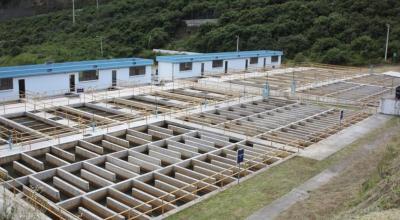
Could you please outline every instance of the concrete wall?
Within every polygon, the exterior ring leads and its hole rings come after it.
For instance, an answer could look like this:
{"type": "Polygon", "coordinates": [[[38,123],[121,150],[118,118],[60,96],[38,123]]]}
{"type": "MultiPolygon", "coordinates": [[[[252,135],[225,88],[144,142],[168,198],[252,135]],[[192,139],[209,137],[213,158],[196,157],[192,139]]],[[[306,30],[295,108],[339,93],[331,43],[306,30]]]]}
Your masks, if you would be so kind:
{"type": "Polygon", "coordinates": [[[15,100],[19,99],[19,89],[18,80],[25,79],[25,87],[27,92],[31,92],[38,93],[45,95],[59,94],[65,93],[65,91],[69,89],[69,74],[57,74],[53,75],[44,75],[40,76],[28,77],[13,78],[13,90],[6,90],[0,91],[0,101],[11,100],[15,100]]]}
{"type": "Polygon", "coordinates": [[[400,100],[398,100],[393,97],[394,98],[381,98],[381,100],[379,108],[379,112],[385,114],[392,115],[396,115],[400,116],[400,100]]]}
{"type": "Polygon", "coordinates": [[[271,57],[263,57],[259,57],[259,60],[257,64],[250,64],[250,58],[223,60],[223,67],[215,68],[212,67],[212,61],[196,62],[192,62],[192,70],[188,71],[179,71],[179,63],[174,64],[166,62],[158,62],[158,72],[160,80],[165,80],[169,81],[175,78],[175,79],[193,77],[201,77],[201,63],[204,63],[204,74],[207,75],[219,74],[225,72],[225,65],[226,65],[225,61],[228,61],[228,72],[244,71],[246,66],[246,60],[248,60],[248,69],[255,68],[260,68],[264,67],[264,58],[266,59],[266,67],[273,67],[271,66],[279,67],[281,62],[281,56],[279,56],[278,62],[272,63],[271,61],[271,57]]]}
{"type": "MultiPolygon", "coordinates": [[[[8,90],[0,91],[0,101],[16,100],[19,99],[19,89],[18,80],[25,79],[25,85],[27,94],[34,94],[44,96],[60,95],[69,92],[69,75],[75,75],[75,88],[83,88],[86,90],[91,89],[95,89],[95,90],[108,88],[112,86],[112,69],[108,70],[99,70],[99,79],[90,81],[79,81],[79,73],[77,72],[70,73],[33,76],[13,78],[13,90],[8,90]]],[[[114,69],[117,71],[117,86],[123,86],[135,84],[147,84],[151,83],[152,66],[146,66],[146,75],[129,76],[129,68],[114,69]]]]}
{"type": "Polygon", "coordinates": [[[112,86],[112,71],[115,70],[117,71],[117,86],[121,86],[133,84],[147,84],[151,83],[151,77],[152,67],[150,66],[146,66],[146,75],[129,76],[129,68],[117,69],[104,70],[100,70],[99,74],[99,78],[98,80],[88,81],[79,81],[79,75],[80,74],[76,73],[77,88],[84,88],[85,90],[90,89],[104,89],[108,88],[112,86]]]}

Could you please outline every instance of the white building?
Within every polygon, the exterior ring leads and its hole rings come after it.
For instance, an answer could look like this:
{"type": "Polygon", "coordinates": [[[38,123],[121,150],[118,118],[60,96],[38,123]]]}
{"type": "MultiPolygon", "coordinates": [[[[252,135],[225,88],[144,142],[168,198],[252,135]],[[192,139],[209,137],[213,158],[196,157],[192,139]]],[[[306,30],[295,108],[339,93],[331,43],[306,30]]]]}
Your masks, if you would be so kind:
{"type": "Polygon", "coordinates": [[[282,51],[273,51],[264,50],[260,51],[252,51],[232,52],[214,53],[198,54],[184,55],[162,56],[157,56],[158,68],[158,80],[172,80],[180,78],[197,77],[221,73],[244,71],[249,69],[264,68],[272,68],[279,67],[281,63],[282,51]]]}
{"type": "Polygon", "coordinates": [[[6,67],[0,67],[0,101],[17,100],[28,95],[36,95],[47,96],[64,94],[70,92],[105,89],[121,85],[138,84],[147,84],[151,83],[152,64],[152,60],[136,58],[126,58],[122,59],[98,60],[89,61],[60,63],[6,67]]]}

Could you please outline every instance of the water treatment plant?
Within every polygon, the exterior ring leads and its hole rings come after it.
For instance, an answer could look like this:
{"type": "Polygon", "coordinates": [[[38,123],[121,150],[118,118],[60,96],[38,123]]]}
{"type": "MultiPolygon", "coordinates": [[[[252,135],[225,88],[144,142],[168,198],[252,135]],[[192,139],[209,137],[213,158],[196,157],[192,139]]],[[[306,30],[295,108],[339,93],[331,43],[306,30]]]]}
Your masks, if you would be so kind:
{"type": "Polygon", "coordinates": [[[9,99],[4,95],[0,108],[0,162],[1,186],[18,199],[23,205],[36,207],[42,218],[57,219],[163,219],[252,177],[296,156],[305,155],[310,151],[328,151],[320,142],[347,132],[356,124],[365,123],[377,114],[377,108],[382,97],[393,94],[396,87],[400,85],[400,78],[373,72],[369,69],[304,63],[291,67],[280,64],[280,53],[255,51],[239,53],[170,56],[159,59],[158,76],[152,68],[152,61],[130,59],[81,63],[53,64],[15,68],[0,68],[0,73],[7,77],[2,80],[1,87],[11,87],[9,99]],[[32,91],[31,80],[36,77],[49,77],[63,77],[59,82],[65,84],[59,92],[46,89],[32,91]],[[32,71],[36,73],[28,77],[21,93],[20,76],[6,75],[32,71]],[[239,167],[237,163],[238,149],[244,149],[244,159],[239,167]],[[146,78],[136,79],[135,75],[145,75],[146,78]],[[75,74],[81,82],[75,84],[75,74]],[[213,67],[221,70],[212,72],[213,67]],[[138,65],[145,68],[136,69],[138,65]],[[93,86],[85,85],[85,81],[93,86]]]}

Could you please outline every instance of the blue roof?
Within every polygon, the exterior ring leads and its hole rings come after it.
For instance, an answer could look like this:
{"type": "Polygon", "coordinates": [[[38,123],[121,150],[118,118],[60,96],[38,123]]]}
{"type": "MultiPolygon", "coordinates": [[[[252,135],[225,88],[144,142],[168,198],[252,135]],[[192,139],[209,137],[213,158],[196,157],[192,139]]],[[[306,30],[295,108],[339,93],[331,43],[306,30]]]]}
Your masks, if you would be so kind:
{"type": "Polygon", "coordinates": [[[235,59],[255,57],[265,57],[274,56],[278,55],[279,56],[283,55],[283,52],[281,51],[259,50],[261,51],[249,51],[229,52],[213,53],[209,53],[190,55],[183,55],[161,56],[157,56],[156,59],[159,62],[170,62],[175,63],[190,62],[203,61],[220,60],[235,59]]]}
{"type": "Polygon", "coordinates": [[[59,74],[64,73],[78,72],[82,71],[91,70],[97,70],[125,68],[137,66],[152,65],[154,61],[149,59],[133,58],[123,58],[121,59],[95,60],[74,62],[56,63],[48,64],[26,65],[20,66],[0,67],[0,78],[21,77],[37,75],[59,74]]]}

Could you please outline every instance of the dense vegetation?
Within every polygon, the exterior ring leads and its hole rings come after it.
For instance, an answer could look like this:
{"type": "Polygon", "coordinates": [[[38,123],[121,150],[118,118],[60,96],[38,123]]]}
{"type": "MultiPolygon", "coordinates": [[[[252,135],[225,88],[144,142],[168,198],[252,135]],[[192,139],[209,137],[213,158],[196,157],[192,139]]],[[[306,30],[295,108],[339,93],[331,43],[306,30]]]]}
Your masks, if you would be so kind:
{"type": "Polygon", "coordinates": [[[400,51],[400,0],[312,0],[150,0],[114,0],[109,3],[104,3],[98,11],[94,6],[83,7],[77,11],[76,24],[72,24],[71,10],[65,10],[43,15],[0,22],[0,65],[35,63],[42,63],[49,60],[56,61],[76,60],[100,58],[100,40],[104,43],[104,57],[151,56],[150,48],[169,48],[205,52],[234,50],[236,46],[236,35],[240,35],[241,41],[240,50],[265,49],[284,50],[286,58],[301,61],[307,59],[314,61],[337,64],[350,64],[357,65],[383,62],[386,36],[386,23],[392,24],[389,56],[400,51]],[[206,24],[195,30],[186,28],[183,19],[218,18],[218,24],[206,24]]]}

